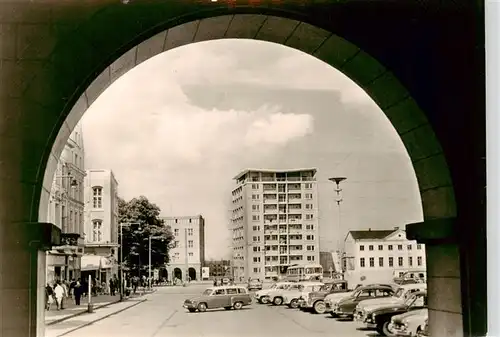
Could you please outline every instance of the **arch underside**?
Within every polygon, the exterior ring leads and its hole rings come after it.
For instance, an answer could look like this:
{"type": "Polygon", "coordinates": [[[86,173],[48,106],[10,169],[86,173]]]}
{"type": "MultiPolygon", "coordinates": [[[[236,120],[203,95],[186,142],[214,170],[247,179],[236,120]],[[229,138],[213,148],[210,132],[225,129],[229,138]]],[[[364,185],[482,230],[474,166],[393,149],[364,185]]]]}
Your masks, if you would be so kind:
{"type": "MultiPolygon", "coordinates": [[[[40,167],[39,173],[44,175],[38,219],[44,220],[47,201],[58,159],[71,132],[88,108],[106,88],[129,70],[152,57],[161,53],[187,44],[217,39],[238,38],[261,40],[282,44],[313,56],[329,64],[342,72],[364,89],[378,105],[396,129],[404,144],[414,167],[420,190],[424,215],[425,219],[452,217],[456,215],[456,208],[452,183],[446,160],[441,147],[424,113],[407,91],[392,73],[364,51],[344,39],[325,30],[304,22],[282,17],[253,14],[234,14],[206,18],[181,24],[162,31],[134,46],[122,54],[102,71],[80,95],[64,120],[49,155],[45,171],[40,167]]],[[[70,50],[56,50],[53,60],[64,60],[56,57],[58,52],[67,58],[70,50]]],[[[50,71],[67,68],[66,64],[59,66],[55,63],[49,66],[50,71]]],[[[32,87],[45,86],[47,83],[36,83],[46,79],[42,76],[35,79],[35,83],[32,87]]],[[[82,48],[92,48],[92,44],[78,44],[82,48]]],[[[77,49],[70,52],[75,58],[81,50],[77,49]]]]}

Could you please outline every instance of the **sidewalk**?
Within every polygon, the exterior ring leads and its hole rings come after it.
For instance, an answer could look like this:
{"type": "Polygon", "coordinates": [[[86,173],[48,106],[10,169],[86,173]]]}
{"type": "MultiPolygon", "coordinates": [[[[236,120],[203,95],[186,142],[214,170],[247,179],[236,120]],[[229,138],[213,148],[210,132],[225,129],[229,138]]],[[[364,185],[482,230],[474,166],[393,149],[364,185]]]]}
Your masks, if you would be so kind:
{"type": "Polygon", "coordinates": [[[116,304],[102,306],[92,313],[81,313],[67,317],[64,321],[60,321],[56,324],[46,326],[45,331],[45,337],[61,337],[66,335],[102,320],[136,306],[148,300],[148,296],[141,296],[139,295],[120,302],[114,303],[116,304]],[[75,319],[71,318],[75,317],[75,319]]]}
{"type": "MultiPolygon", "coordinates": [[[[87,313],[88,303],[88,297],[82,297],[80,306],[76,306],[74,298],[65,298],[64,309],[58,311],[56,308],[55,303],[51,306],[51,310],[45,312],[45,325],[48,326],[59,323],[73,317],[87,313]]],[[[120,295],[118,294],[114,296],[108,295],[100,295],[91,298],[94,310],[112,305],[116,303],[120,303],[120,295]]],[[[129,298],[124,300],[124,302],[128,300],[140,298],[142,296],[143,292],[138,289],[137,294],[131,294],[129,298]]],[[[151,290],[146,290],[143,294],[149,294],[155,291],[155,289],[151,290]]]]}

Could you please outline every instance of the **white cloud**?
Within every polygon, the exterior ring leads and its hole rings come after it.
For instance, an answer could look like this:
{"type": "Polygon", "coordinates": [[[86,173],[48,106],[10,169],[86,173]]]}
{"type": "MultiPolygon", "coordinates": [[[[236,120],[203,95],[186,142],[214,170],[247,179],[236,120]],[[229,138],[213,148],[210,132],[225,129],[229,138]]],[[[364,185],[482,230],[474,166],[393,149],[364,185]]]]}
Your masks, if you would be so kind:
{"type": "Polygon", "coordinates": [[[245,139],[245,144],[248,146],[257,146],[263,144],[283,145],[293,139],[302,137],[313,132],[313,118],[311,115],[303,114],[291,114],[275,113],[265,117],[254,120],[247,131],[245,139]]]}

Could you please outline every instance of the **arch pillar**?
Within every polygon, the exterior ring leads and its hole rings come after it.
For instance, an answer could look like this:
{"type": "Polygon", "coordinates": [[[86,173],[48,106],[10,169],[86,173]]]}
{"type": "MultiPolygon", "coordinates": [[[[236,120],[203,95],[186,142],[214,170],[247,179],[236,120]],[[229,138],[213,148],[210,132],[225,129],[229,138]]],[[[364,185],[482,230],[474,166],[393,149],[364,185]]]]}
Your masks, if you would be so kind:
{"type": "MultiPolygon", "coordinates": [[[[484,262],[477,258],[481,255],[481,248],[470,251],[468,241],[478,237],[478,231],[461,230],[465,224],[463,218],[455,217],[431,219],[419,223],[407,224],[406,229],[407,238],[426,245],[427,272],[429,299],[429,331],[431,336],[465,336],[464,332],[470,331],[475,328],[476,323],[471,312],[478,305],[485,306],[477,299],[485,289],[485,281],[480,269],[484,262]]],[[[479,228],[485,224],[477,223],[479,228]]],[[[474,226],[469,223],[469,228],[474,226]]]]}

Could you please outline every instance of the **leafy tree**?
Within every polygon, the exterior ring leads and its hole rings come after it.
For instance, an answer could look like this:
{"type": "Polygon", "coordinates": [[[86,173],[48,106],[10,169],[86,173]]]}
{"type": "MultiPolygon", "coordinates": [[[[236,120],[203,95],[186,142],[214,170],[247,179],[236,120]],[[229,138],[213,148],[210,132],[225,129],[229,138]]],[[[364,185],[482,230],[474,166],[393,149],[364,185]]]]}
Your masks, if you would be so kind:
{"type": "Polygon", "coordinates": [[[147,270],[149,261],[149,238],[151,235],[151,261],[152,269],[162,267],[169,262],[169,251],[172,246],[174,237],[170,227],[166,225],[159,217],[160,213],[160,209],[157,205],[152,203],[144,196],[140,196],[129,201],[128,202],[120,198],[118,202],[119,223],[122,224],[123,241],[119,238],[122,243],[123,255],[123,264],[131,270],[138,276],[140,270],[147,270]]]}

